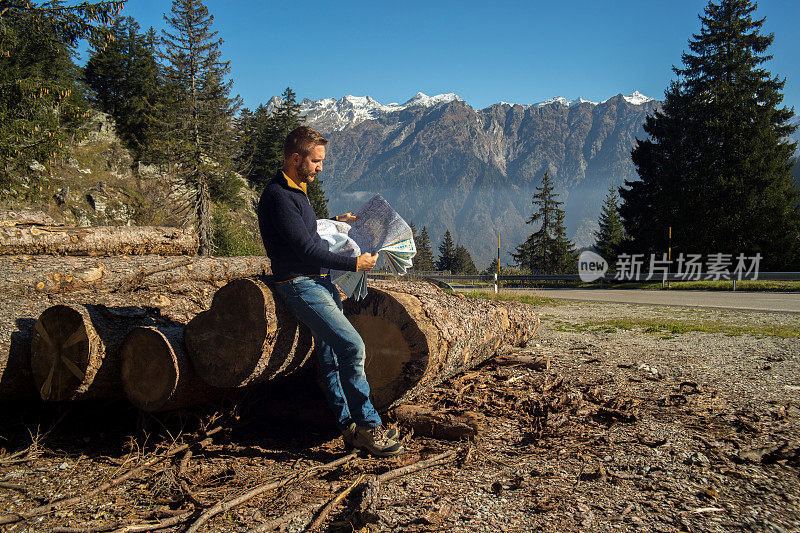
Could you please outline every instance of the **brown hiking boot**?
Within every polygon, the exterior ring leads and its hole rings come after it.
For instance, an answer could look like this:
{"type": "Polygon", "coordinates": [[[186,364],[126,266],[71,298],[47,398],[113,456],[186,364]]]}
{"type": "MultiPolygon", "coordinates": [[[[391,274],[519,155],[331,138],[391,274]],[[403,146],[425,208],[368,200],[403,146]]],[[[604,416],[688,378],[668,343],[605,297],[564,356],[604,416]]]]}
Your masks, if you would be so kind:
{"type": "MultiPolygon", "coordinates": [[[[355,423],[351,423],[350,426],[342,431],[342,437],[347,448],[355,448],[354,442],[356,427],[357,427],[355,423]]],[[[400,442],[400,436],[397,427],[391,426],[385,430],[385,436],[389,439],[400,442]]]]}
{"type": "Polygon", "coordinates": [[[398,436],[397,429],[385,431],[382,427],[372,428],[357,427],[353,423],[349,428],[343,432],[343,437],[347,443],[356,448],[368,451],[371,454],[380,457],[387,457],[399,454],[404,452],[402,445],[387,435],[390,433],[396,437],[398,436]]]}

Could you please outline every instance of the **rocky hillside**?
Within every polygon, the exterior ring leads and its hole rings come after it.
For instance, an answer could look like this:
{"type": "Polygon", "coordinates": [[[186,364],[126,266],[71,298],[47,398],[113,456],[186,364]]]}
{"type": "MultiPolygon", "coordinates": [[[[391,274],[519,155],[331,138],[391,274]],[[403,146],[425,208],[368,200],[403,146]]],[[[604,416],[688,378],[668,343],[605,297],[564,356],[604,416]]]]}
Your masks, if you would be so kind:
{"type": "MultiPolygon", "coordinates": [[[[15,176],[0,191],[0,209],[17,209],[28,207],[43,211],[57,222],[72,226],[140,225],[181,226],[194,223],[193,199],[194,191],[172,175],[168,166],[145,165],[135,161],[115,133],[113,118],[96,111],[89,125],[90,132],[87,138],[69,147],[69,156],[48,166],[32,160],[26,171],[15,176]]],[[[255,194],[244,182],[241,192],[244,198],[243,207],[234,212],[226,211],[217,215],[216,224],[225,233],[218,240],[215,236],[216,254],[236,253],[244,242],[249,253],[262,252],[253,205],[255,194]]]]}
{"type": "MultiPolygon", "coordinates": [[[[323,132],[330,140],[323,178],[332,213],[356,209],[360,203],[378,191],[408,220],[427,227],[436,246],[448,228],[457,242],[468,246],[479,268],[487,266],[496,252],[496,233],[500,233],[503,252],[509,252],[534,229],[525,223],[532,211],[531,198],[545,171],[549,171],[566,207],[568,232],[580,247],[592,244],[598,214],[608,187],[636,177],[630,154],[636,139],[645,137],[642,127],[646,116],[657,108],[659,102],[636,93],[626,97],[620,94],[600,103],[559,98],[533,105],[499,103],[477,111],[455,95],[426,96],[419,94],[404,104],[382,105],[368,97],[349,97],[302,103],[307,123],[323,132]]],[[[502,261],[511,261],[510,255],[503,254],[502,261]]]]}

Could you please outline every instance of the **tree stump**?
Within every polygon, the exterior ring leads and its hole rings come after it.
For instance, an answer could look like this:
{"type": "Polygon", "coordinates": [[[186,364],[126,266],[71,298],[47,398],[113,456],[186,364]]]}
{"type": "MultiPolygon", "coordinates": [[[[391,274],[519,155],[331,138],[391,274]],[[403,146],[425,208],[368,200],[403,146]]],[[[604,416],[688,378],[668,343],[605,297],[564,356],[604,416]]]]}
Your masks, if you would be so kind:
{"type": "Polygon", "coordinates": [[[185,339],[187,350],[199,375],[207,383],[219,388],[241,387],[292,373],[303,365],[311,356],[312,338],[309,329],[300,324],[268,287],[269,279],[265,277],[234,280],[221,288],[214,295],[210,309],[195,316],[186,326],[185,339]]]}
{"type": "Polygon", "coordinates": [[[224,396],[224,391],[205,384],[196,373],[184,349],[182,327],[156,327],[148,326],[135,328],[127,334],[120,347],[121,367],[121,379],[125,393],[131,402],[144,411],[164,411],[216,400],[224,396]]]}

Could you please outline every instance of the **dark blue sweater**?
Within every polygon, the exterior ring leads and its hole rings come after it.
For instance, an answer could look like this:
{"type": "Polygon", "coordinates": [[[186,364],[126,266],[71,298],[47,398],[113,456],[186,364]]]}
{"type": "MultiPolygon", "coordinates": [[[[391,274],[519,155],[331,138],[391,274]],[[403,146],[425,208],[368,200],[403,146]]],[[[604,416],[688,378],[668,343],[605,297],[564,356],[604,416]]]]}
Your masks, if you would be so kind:
{"type": "Polygon", "coordinates": [[[260,198],[257,211],[261,236],[268,256],[271,262],[272,271],[276,281],[283,281],[300,276],[321,275],[322,268],[350,271],[357,271],[357,258],[329,252],[327,244],[317,234],[315,214],[304,191],[290,187],[280,168],[274,177],[266,186],[260,198]]]}

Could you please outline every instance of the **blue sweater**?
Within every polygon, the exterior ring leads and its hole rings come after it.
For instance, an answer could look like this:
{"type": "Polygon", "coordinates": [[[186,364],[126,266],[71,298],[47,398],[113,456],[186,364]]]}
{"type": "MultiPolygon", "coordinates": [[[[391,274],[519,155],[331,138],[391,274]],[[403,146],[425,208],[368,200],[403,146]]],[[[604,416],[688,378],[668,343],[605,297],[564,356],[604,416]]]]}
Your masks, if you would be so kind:
{"type": "Polygon", "coordinates": [[[320,275],[322,268],[350,271],[357,271],[357,258],[329,252],[327,244],[317,235],[316,216],[306,195],[302,190],[290,186],[280,168],[274,177],[266,186],[259,200],[257,212],[261,236],[270,261],[275,281],[285,281],[299,276],[320,275]]]}

